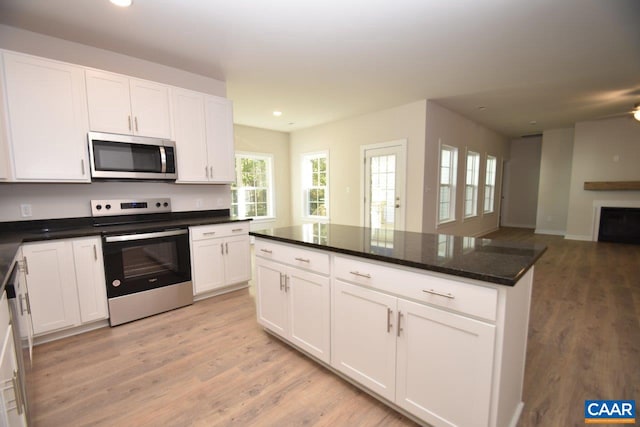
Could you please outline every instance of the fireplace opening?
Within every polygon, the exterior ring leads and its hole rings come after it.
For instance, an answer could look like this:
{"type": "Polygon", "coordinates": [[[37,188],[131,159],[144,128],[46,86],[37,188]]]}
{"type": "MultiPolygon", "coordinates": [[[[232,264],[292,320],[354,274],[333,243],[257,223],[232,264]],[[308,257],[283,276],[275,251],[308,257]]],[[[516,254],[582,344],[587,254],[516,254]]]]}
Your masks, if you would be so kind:
{"type": "Polygon", "coordinates": [[[640,244],[640,208],[601,207],[600,220],[598,237],[598,241],[636,244],[640,244]]]}

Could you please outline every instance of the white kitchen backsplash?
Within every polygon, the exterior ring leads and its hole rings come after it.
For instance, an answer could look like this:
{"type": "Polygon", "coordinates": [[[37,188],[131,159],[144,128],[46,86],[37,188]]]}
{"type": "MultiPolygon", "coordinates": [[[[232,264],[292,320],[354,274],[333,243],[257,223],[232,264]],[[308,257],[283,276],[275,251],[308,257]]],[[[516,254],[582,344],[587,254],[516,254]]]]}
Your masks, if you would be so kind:
{"type": "Polygon", "coordinates": [[[90,204],[91,199],[116,199],[148,197],[171,197],[174,212],[182,211],[224,209],[230,208],[230,185],[191,185],[156,182],[95,182],[90,184],[0,183],[0,221],[14,221],[91,216],[90,204]],[[22,211],[31,211],[31,217],[22,217],[22,211]]]}

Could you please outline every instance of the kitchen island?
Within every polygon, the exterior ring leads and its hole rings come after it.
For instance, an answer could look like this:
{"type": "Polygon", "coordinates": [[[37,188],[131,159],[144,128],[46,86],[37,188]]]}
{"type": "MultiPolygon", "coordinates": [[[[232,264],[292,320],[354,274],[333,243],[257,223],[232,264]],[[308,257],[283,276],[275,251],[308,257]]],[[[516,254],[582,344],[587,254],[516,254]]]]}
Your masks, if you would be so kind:
{"type": "Polygon", "coordinates": [[[522,390],[534,264],[547,248],[543,246],[446,235],[379,230],[332,224],[307,224],[298,226],[252,232],[256,239],[255,252],[257,314],[259,323],[267,330],[383,402],[422,424],[438,426],[516,426],[523,405],[522,390]]]}

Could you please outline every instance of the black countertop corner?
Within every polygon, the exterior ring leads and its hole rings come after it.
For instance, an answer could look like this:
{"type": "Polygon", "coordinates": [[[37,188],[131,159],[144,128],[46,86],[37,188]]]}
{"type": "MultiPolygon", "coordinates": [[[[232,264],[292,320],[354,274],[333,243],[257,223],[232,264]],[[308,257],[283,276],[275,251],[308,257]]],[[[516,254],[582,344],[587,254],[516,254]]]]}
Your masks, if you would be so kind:
{"type": "Polygon", "coordinates": [[[528,271],[546,250],[544,245],[520,243],[494,240],[490,239],[400,231],[391,231],[344,225],[318,223],[249,232],[253,236],[340,253],[427,270],[503,285],[512,286],[528,271]]]}
{"type": "Polygon", "coordinates": [[[98,226],[94,225],[94,219],[90,217],[51,219],[27,221],[0,222],[0,285],[4,286],[10,272],[12,263],[19,248],[22,243],[48,240],[85,237],[107,234],[120,233],[124,234],[161,228],[178,228],[201,225],[207,225],[248,220],[240,220],[229,217],[229,209],[216,210],[177,212],[168,213],[160,217],[162,219],[147,222],[98,226]]]}

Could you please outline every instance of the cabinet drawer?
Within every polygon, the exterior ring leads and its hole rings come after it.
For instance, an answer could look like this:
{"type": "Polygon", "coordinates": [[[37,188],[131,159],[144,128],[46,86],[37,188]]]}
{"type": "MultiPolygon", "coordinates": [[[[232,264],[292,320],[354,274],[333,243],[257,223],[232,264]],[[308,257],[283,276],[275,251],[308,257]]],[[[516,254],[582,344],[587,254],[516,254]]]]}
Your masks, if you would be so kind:
{"type": "Polygon", "coordinates": [[[267,259],[269,259],[326,275],[330,274],[330,265],[329,254],[324,252],[309,250],[296,246],[274,243],[268,241],[256,239],[255,246],[255,255],[267,259]]]}
{"type": "Polygon", "coordinates": [[[190,229],[191,240],[194,241],[220,237],[224,237],[236,235],[248,234],[249,230],[249,226],[248,222],[234,222],[230,223],[189,227],[190,229]]]}
{"type": "Polygon", "coordinates": [[[459,282],[455,280],[438,277],[427,273],[412,272],[390,266],[377,264],[336,256],[334,263],[334,269],[335,277],[344,280],[372,288],[416,301],[446,308],[466,314],[494,321],[496,320],[497,298],[498,291],[493,288],[459,282]]]}

